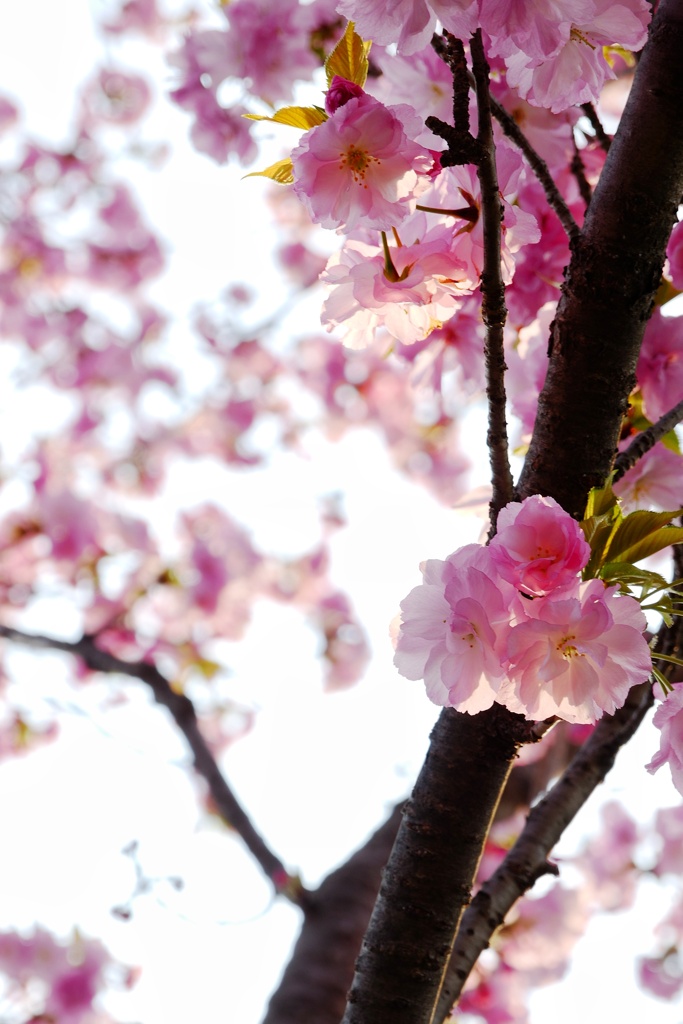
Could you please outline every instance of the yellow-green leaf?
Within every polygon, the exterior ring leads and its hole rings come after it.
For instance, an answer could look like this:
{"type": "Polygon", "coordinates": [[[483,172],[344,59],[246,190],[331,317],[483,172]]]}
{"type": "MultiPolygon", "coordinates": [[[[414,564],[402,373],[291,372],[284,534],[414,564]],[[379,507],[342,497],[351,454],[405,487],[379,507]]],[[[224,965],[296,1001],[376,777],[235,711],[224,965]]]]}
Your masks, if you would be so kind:
{"type": "Polygon", "coordinates": [[[609,584],[619,584],[622,590],[628,591],[632,586],[643,586],[651,592],[665,589],[670,585],[661,575],[625,562],[611,562],[604,565],[600,571],[600,578],[609,584]]]}
{"type": "Polygon", "coordinates": [[[315,127],[326,121],[328,116],[322,108],[315,106],[310,107],[290,106],[276,111],[273,115],[243,114],[245,118],[257,121],[269,121],[284,124],[305,130],[315,127]]]}
{"type": "Polygon", "coordinates": [[[588,496],[584,519],[586,520],[594,516],[599,516],[605,514],[618,504],[618,499],[612,489],[610,477],[604,487],[591,489],[588,496]]]}
{"type": "Polygon", "coordinates": [[[629,562],[636,562],[660,551],[671,545],[683,542],[683,527],[668,526],[657,531],[619,553],[620,557],[629,562]]]}
{"type": "MultiPolygon", "coordinates": [[[[656,512],[641,510],[632,513],[625,517],[619,525],[609,545],[610,560],[616,560],[633,562],[638,559],[630,556],[626,558],[626,553],[631,551],[642,542],[658,536],[658,544],[650,553],[660,550],[669,544],[678,543],[680,539],[675,532],[677,528],[669,527],[672,520],[683,514],[683,509],[672,511],[656,512]]],[[[646,557],[643,553],[638,558],[646,557]]]]}
{"type": "Polygon", "coordinates": [[[354,22],[349,22],[345,32],[325,62],[325,68],[328,87],[335,74],[363,88],[367,78],[369,66],[368,53],[372,45],[370,41],[364,42],[354,29],[354,22]]]}
{"type": "Polygon", "coordinates": [[[280,184],[291,184],[294,180],[292,158],[285,158],[271,165],[262,171],[255,172],[251,172],[243,177],[258,176],[264,176],[280,184]]]}

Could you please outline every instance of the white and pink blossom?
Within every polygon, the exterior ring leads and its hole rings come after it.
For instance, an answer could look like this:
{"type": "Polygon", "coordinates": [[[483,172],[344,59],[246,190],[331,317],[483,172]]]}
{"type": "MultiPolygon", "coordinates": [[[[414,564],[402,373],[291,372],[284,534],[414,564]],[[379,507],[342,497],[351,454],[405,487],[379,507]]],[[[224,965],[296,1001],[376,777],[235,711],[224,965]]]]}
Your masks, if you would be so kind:
{"type": "Polygon", "coordinates": [[[631,687],[646,680],[651,672],[651,654],[643,633],[646,627],[646,618],[635,598],[620,594],[617,586],[606,588],[602,580],[592,579],[571,589],[562,589],[543,598],[524,602],[525,617],[512,626],[507,645],[508,682],[497,698],[510,709],[536,721],[556,716],[574,723],[591,723],[622,706],[631,687]]]}
{"type": "Polygon", "coordinates": [[[683,684],[674,684],[673,689],[658,706],[652,722],[660,731],[660,748],[645,768],[652,774],[668,763],[674,785],[679,792],[683,795],[683,684]]]}
{"type": "Polygon", "coordinates": [[[418,176],[429,169],[433,160],[424,149],[407,137],[401,108],[388,108],[367,94],[351,97],[324,122],[304,134],[299,145],[292,153],[295,180],[294,189],[314,221],[324,227],[351,230],[358,226],[387,230],[399,224],[414,210],[417,196],[423,188],[418,176]]]}
{"type": "Polygon", "coordinates": [[[424,679],[428,696],[434,703],[474,714],[491,707],[506,673],[501,656],[510,627],[510,607],[517,599],[513,588],[498,578],[488,550],[480,545],[467,545],[443,561],[430,560],[423,564],[423,583],[412,591],[401,604],[401,618],[394,661],[401,674],[410,679],[424,679]]]}

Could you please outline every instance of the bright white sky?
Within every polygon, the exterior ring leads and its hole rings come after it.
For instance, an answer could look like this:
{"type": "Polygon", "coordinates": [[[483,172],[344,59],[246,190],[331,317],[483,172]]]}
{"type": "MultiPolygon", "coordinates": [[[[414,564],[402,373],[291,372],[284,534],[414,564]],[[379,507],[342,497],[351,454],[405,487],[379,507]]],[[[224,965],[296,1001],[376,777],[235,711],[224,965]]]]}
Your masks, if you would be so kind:
{"type": "MultiPolygon", "coordinates": [[[[66,936],[74,926],[102,938],[120,961],[144,966],[135,991],[112,997],[107,1006],[117,1019],[155,1024],[186,1024],[187,1020],[258,1024],[297,931],[298,913],[282,901],[272,905],[269,890],[240,844],[199,813],[195,784],[182,768],[183,745],[144,691],[131,681],[129,706],[104,706],[105,686],[92,685],[84,695],[85,713],[73,708],[63,716],[63,739],[23,760],[0,764],[0,817],[5,823],[0,891],[0,928],[41,923],[66,936]],[[130,862],[120,851],[133,840],[139,841],[141,859],[148,876],[183,876],[186,888],[180,896],[164,883],[135,904],[132,923],[116,922],[109,910],[128,897],[133,883],[130,862]]],[[[230,650],[232,697],[260,710],[256,729],[231,749],[223,762],[229,780],[276,852],[312,886],[375,828],[391,802],[404,796],[418,769],[435,714],[418,685],[398,678],[392,666],[387,628],[401,598],[419,581],[418,563],[426,557],[440,557],[478,536],[478,524],[465,521],[392,473],[378,441],[353,434],[339,447],[320,444],[307,463],[282,465],[290,484],[273,505],[271,486],[260,474],[234,476],[229,508],[254,530],[259,544],[304,550],[313,521],[308,510],[316,494],[346,489],[349,526],[334,543],[336,578],[350,593],[373,641],[375,656],[366,680],[351,692],[322,696],[314,640],[294,611],[259,607],[247,642],[230,650]]],[[[196,300],[214,298],[230,280],[260,275],[268,245],[266,212],[259,185],[192,152],[186,142],[187,118],[167,105],[155,117],[151,131],[161,141],[167,133],[177,144],[178,156],[154,179],[139,176],[148,216],[174,244],[169,280],[155,296],[183,318],[196,300]]],[[[65,136],[74,90],[104,51],[92,31],[91,9],[86,0],[14,4],[0,36],[0,89],[22,102],[31,131],[55,139],[65,136]]],[[[595,921],[568,980],[536,996],[532,1024],[612,1020],[681,1024],[681,1009],[644,998],[634,984],[634,955],[650,950],[650,930],[667,901],[653,885],[642,897],[639,917],[616,915],[595,921]]],[[[645,729],[623,755],[600,798],[623,797],[632,813],[646,821],[655,805],[676,803],[678,798],[664,772],[653,779],[641,768],[657,746],[653,731],[645,729]]],[[[62,659],[16,650],[11,656],[16,698],[25,705],[71,702],[62,659]]],[[[171,493],[192,495],[195,503],[224,496],[198,466],[171,493]]],[[[0,435],[4,440],[20,413],[6,382],[1,384],[0,435]]],[[[68,630],[68,612],[47,607],[29,625],[49,632],[61,615],[68,630]]],[[[566,839],[570,849],[597,819],[597,799],[566,839]]],[[[22,415],[38,415],[22,401],[22,415]]]]}

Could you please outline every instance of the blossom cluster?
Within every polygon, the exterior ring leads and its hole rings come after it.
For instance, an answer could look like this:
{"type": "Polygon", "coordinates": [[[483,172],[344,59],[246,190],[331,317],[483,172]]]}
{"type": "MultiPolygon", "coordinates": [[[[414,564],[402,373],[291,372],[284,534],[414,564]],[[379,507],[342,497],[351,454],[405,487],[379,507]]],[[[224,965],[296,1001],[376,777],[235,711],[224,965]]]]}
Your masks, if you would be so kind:
{"type": "Polygon", "coordinates": [[[495,701],[534,721],[556,716],[572,723],[591,723],[622,706],[631,687],[646,680],[652,669],[650,649],[643,634],[647,621],[636,599],[597,579],[580,579],[591,554],[580,526],[550,497],[534,496],[507,505],[498,516],[498,532],[487,548],[473,543],[457,550],[444,561],[430,560],[423,564],[423,581],[401,603],[401,619],[396,640],[395,665],[408,679],[424,679],[429,698],[436,704],[473,714],[489,708],[495,701]]]}

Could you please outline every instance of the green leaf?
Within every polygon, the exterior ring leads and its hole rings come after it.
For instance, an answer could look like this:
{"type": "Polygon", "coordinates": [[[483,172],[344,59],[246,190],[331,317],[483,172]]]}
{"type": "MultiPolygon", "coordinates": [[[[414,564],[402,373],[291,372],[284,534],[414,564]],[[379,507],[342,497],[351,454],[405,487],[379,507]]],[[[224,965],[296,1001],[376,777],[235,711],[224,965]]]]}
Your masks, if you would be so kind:
{"type": "Polygon", "coordinates": [[[673,511],[654,512],[643,510],[636,511],[625,517],[618,527],[610,543],[609,550],[610,559],[634,562],[653,554],[672,544],[680,543],[683,539],[683,528],[668,525],[683,513],[681,509],[673,511]]]}
{"type": "Polygon", "coordinates": [[[354,30],[354,22],[349,22],[345,32],[325,62],[325,69],[328,87],[335,74],[353,83],[363,87],[366,81],[369,69],[368,54],[372,43],[363,41],[354,30]]]}
{"type": "Polygon", "coordinates": [[[600,516],[605,514],[618,505],[618,499],[612,489],[610,477],[604,487],[591,489],[588,496],[584,518],[586,520],[595,516],[600,516]]]}
{"type": "Polygon", "coordinates": [[[676,454],[681,455],[681,448],[679,440],[675,430],[671,430],[661,438],[661,443],[667,448],[676,454]]]}
{"type": "Polygon", "coordinates": [[[600,568],[607,560],[607,554],[611,541],[623,518],[620,507],[616,504],[600,515],[594,515],[580,523],[582,529],[591,549],[591,556],[582,574],[584,580],[598,576],[600,568]]]}
{"type": "Polygon", "coordinates": [[[327,120],[328,116],[323,109],[316,106],[309,107],[295,106],[283,107],[272,115],[243,114],[242,116],[248,119],[258,121],[269,121],[283,124],[306,130],[322,124],[327,120]]]}
{"type": "Polygon", "coordinates": [[[626,562],[610,562],[602,566],[599,573],[599,577],[608,584],[619,584],[622,590],[626,591],[635,586],[641,586],[649,593],[668,589],[669,585],[668,581],[661,575],[641,568],[626,562]]]}
{"type": "Polygon", "coordinates": [[[285,158],[271,165],[262,171],[255,172],[251,172],[243,177],[260,176],[264,176],[280,184],[290,184],[294,181],[293,168],[292,162],[290,158],[285,158]]]}

